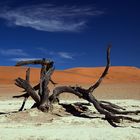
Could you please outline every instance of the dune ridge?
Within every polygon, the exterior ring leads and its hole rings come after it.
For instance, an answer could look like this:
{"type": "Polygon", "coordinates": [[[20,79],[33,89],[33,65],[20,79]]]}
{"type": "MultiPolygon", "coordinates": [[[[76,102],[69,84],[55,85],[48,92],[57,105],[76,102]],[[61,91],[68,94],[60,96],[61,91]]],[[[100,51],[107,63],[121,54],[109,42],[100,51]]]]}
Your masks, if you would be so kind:
{"type": "MultiPolygon", "coordinates": [[[[80,68],[75,68],[63,70],[56,70],[52,76],[52,79],[56,82],[60,84],[82,84],[87,85],[92,83],[96,81],[100,76],[104,70],[104,67],[99,67],[95,68],[89,67],[78,67],[80,68]]],[[[115,66],[116,67],[110,67],[109,73],[108,74],[104,80],[103,82],[106,83],[116,84],[119,83],[140,83],[140,69],[135,67],[115,66]]],[[[15,79],[18,77],[20,77],[24,78],[27,67],[23,67],[5,66],[0,66],[0,84],[13,84],[15,79]]],[[[39,78],[40,69],[38,68],[31,68],[31,82],[36,83],[38,82],[39,78]]]]}

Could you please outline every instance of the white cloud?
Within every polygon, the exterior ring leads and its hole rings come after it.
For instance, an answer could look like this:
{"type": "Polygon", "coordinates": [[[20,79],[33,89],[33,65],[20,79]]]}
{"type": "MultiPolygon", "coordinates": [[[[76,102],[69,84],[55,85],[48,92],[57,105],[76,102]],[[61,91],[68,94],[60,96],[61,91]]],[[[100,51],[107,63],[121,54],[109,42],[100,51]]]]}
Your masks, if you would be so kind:
{"type": "Polygon", "coordinates": [[[28,54],[21,49],[0,49],[0,53],[1,55],[10,56],[27,56],[28,54]]]}
{"type": "Polygon", "coordinates": [[[58,52],[58,55],[63,58],[68,59],[73,59],[73,55],[67,52],[58,52]]]}
{"type": "Polygon", "coordinates": [[[74,59],[75,54],[73,53],[66,52],[60,51],[51,51],[46,49],[46,48],[41,47],[36,49],[40,50],[43,54],[44,54],[48,56],[58,57],[68,59],[74,59]]]}
{"type": "Polygon", "coordinates": [[[48,4],[39,4],[41,5],[36,5],[21,7],[14,9],[5,9],[0,11],[0,18],[2,18],[8,20],[10,23],[18,26],[29,27],[33,28],[37,30],[52,32],[67,31],[80,31],[85,26],[87,21],[86,18],[87,17],[91,16],[95,16],[99,15],[103,13],[102,11],[94,10],[90,7],[79,7],[81,8],[74,6],[70,7],[66,6],[56,6],[48,4]]]}
{"type": "Polygon", "coordinates": [[[42,58],[11,58],[10,61],[17,61],[15,62],[19,61],[23,61],[32,60],[38,60],[42,58]]]}

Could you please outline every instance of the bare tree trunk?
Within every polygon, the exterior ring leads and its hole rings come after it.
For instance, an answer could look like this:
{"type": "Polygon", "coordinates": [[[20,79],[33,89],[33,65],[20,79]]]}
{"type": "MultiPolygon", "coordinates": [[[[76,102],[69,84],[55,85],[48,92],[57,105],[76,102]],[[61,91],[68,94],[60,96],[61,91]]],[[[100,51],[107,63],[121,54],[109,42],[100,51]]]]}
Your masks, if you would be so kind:
{"type": "MultiPolygon", "coordinates": [[[[48,88],[49,81],[50,79],[50,75],[53,73],[50,73],[47,75],[46,67],[47,68],[45,65],[42,65],[40,77],[40,85],[39,94],[41,98],[40,104],[38,108],[44,112],[48,111],[49,107],[49,98],[48,100],[49,96],[49,92],[50,92],[48,88]]],[[[50,69],[52,68],[48,69],[48,72],[50,69]]],[[[45,62],[45,59],[44,60],[45,62]]]]}
{"type": "Polygon", "coordinates": [[[26,72],[26,80],[21,79],[23,78],[18,78],[17,77],[16,82],[15,84],[20,87],[24,89],[27,93],[24,94],[19,96],[13,96],[17,98],[20,97],[25,97],[24,102],[23,100],[22,108],[21,106],[20,111],[22,110],[28,97],[30,96],[34,99],[35,103],[34,107],[35,106],[39,108],[38,109],[42,110],[44,112],[48,111],[50,103],[49,102],[49,92],[50,92],[48,88],[48,85],[52,74],[54,70],[54,68],[53,67],[49,67],[48,70],[49,71],[45,71],[47,70],[46,65],[42,65],[41,73],[40,78],[40,83],[36,86],[33,88],[31,86],[29,82],[29,72],[26,72]],[[39,92],[38,94],[34,91],[37,89],[39,88],[39,92]]]}

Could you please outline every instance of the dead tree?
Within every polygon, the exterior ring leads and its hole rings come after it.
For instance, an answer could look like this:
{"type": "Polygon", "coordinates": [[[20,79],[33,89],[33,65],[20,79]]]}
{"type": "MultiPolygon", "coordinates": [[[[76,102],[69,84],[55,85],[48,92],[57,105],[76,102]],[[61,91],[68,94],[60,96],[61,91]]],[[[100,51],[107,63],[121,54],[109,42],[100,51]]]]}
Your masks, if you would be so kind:
{"type": "Polygon", "coordinates": [[[51,81],[51,76],[54,70],[53,66],[53,62],[49,61],[47,61],[44,59],[39,61],[35,60],[36,61],[31,61],[19,62],[17,65],[33,64],[40,64],[42,65],[39,84],[34,87],[31,86],[29,80],[29,70],[30,72],[29,68],[26,73],[26,80],[25,80],[21,78],[17,78],[15,84],[20,87],[24,89],[26,92],[25,94],[18,96],[13,96],[17,98],[22,97],[24,97],[25,98],[21,108],[19,109],[22,110],[26,101],[29,96],[31,96],[35,102],[36,103],[32,106],[37,108],[44,112],[48,111],[49,109],[55,101],[59,101],[59,95],[63,93],[73,94],[91,103],[96,109],[99,113],[104,115],[104,119],[108,121],[112,126],[117,127],[117,125],[116,123],[120,122],[121,118],[123,121],[123,119],[135,122],[140,122],[140,120],[127,116],[129,114],[136,114],[136,115],[140,113],[140,110],[132,111],[127,111],[123,108],[119,106],[109,102],[105,101],[100,101],[95,98],[93,94],[93,91],[100,85],[102,81],[108,73],[110,65],[110,52],[111,46],[109,46],[107,50],[107,63],[104,71],[100,77],[95,84],[94,84],[87,89],[83,88],[79,86],[59,86],[54,88],[53,91],[52,95],[49,96],[49,92],[48,85],[49,81],[51,81]],[[38,94],[37,92],[36,94],[36,90],[39,90],[38,94]]]}
{"type": "Polygon", "coordinates": [[[50,80],[53,84],[57,84],[51,80],[51,76],[54,71],[53,62],[54,61],[46,61],[45,59],[41,60],[38,60],[26,61],[22,61],[17,63],[16,66],[20,66],[28,64],[41,64],[42,66],[40,74],[40,80],[39,84],[38,84],[34,87],[31,86],[29,82],[29,76],[30,70],[28,69],[26,73],[26,80],[25,80],[21,78],[17,78],[15,83],[18,87],[23,88],[26,93],[18,96],[12,96],[15,98],[25,97],[22,105],[19,111],[22,111],[24,107],[25,103],[30,95],[36,103],[32,106],[35,107],[36,107],[44,112],[48,111],[49,107],[49,93],[48,84],[50,80]],[[38,90],[38,93],[36,93],[36,90],[38,90]]]}

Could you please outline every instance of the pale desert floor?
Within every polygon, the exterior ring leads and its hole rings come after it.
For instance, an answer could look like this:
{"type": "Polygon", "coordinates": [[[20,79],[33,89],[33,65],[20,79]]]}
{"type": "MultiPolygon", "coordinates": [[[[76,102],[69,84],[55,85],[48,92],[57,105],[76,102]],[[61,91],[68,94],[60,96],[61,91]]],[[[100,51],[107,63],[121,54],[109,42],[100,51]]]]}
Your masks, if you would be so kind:
{"type": "MultiPolygon", "coordinates": [[[[33,100],[29,100],[26,105],[26,110],[22,112],[16,112],[19,108],[23,100],[19,99],[9,99],[11,98],[5,99],[3,98],[0,102],[0,140],[139,140],[140,138],[140,124],[136,123],[132,123],[128,121],[124,121],[119,125],[124,127],[113,128],[108,122],[99,118],[92,118],[92,119],[73,116],[70,114],[65,112],[63,108],[60,106],[56,104],[53,111],[54,112],[44,113],[41,112],[36,109],[29,110],[29,109],[33,103],[33,100]]],[[[140,100],[130,100],[126,99],[128,100],[108,100],[110,101],[131,110],[139,109],[140,107],[140,100]]],[[[73,103],[78,101],[76,101],[72,100],[68,101],[61,100],[61,102],[73,103]]],[[[93,112],[96,111],[93,106],[90,106],[90,108],[93,112]]],[[[80,100],[81,103],[84,100],[80,100]]],[[[97,111],[95,115],[98,115],[97,111]]],[[[136,117],[140,119],[140,116],[136,117]]]]}
{"type": "MultiPolygon", "coordinates": [[[[28,109],[22,112],[16,112],[20,107],[22,103],[22,99],[12,99],[12,95],[20,95],[22,90],[13,85],[0,85],[0,140],[140,140],[140,123],[133,123],[128,121],[124,121],[119,125],[124,127],[113,128],[106,120],[100,119],[104,116],[99,115],[97,111],[95,110],[93,106],[88,107],[95,113],[95,117],[98,116],[101,118],[86,118],[73,116],[65,111],[65,109],[60,106],[56,104],[54,107],[53,112],[43,113],[35,109],[30,110],[29,108],[32,106],[33,102],[31,99],[28,100],[25,108],[28,109]]],[[[99,99],[104,100],[108,100],[121,106],[129,110],[140,110],[140,88],[139,84],[134,84],[103,84],[95,91],[94,95],[99,99]]],[[[79,101],[79,102],[83,102],[83,100],[80,100],[74,96],[70,96],[69,94],[64,94],[61,98],[61,102],[72,103],[79,101]]],[[[140,114],[137,116],[132,116],[140,119],[140,114]]],[[[88,87],[87,85],[83,87],[88,87]]]]}

